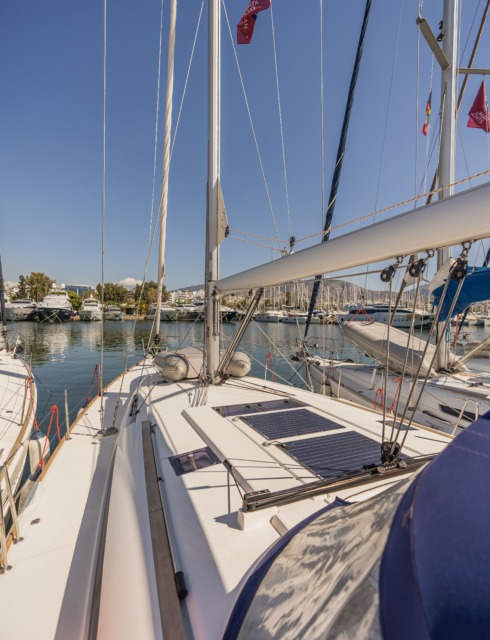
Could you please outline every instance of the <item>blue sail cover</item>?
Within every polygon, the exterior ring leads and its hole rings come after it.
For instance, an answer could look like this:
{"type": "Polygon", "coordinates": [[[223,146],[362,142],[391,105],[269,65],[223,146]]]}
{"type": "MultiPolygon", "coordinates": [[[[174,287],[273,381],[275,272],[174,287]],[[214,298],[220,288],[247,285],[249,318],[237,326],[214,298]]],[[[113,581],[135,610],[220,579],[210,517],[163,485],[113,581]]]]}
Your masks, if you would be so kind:
{"type": "Polygon", "coordinates": [[[490,411],[465,430],[424,470],[410,487],[399,506],[395,516],[382,559],[380,571],[380,614],[383,640],[410,640],[426,638],[433,640],[457,640],[490,638],[490,411]]]}
{"type": "MultiPolygon", "coordinates": [[[[481,301],[490,300],[490,267],[470,267],[468,275],[465,278],[459,295],[453,310],[452,316],[460,314],[472,304],[481,301]]],[[[451,280],[444,298],[441,305],[441,310],[439,318],[441,322],[447,318],[459,284],[459,281],[451,280]]],[[[435,306],[439,306],[440,301],[445,285],[442,285],[433,291],[434,301],[435,306]]]]}

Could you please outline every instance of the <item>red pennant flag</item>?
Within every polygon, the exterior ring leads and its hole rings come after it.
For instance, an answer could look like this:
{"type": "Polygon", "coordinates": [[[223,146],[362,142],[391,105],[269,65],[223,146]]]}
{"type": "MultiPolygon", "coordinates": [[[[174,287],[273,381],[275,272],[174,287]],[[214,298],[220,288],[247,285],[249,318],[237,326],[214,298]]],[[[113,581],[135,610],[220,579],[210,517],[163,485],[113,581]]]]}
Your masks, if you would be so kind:
{"type": "Polygon", "coordinates": [[[272,0],[250,0],[249,5],[246,10],[237,26],[237,44],[247,44],[251,42],[257,16],[258,13],[269,8],[272,0]]]}
{"type": "Polygon", "coordinates": [[[467,126],[471,128],[479,128],[488,133],[490,132],[490,118],[486,96],[485,85],[483,81],[474,102],[469,112],[469,118],[467,126]]]}
{"type": "Polygon", "coordinates": [[[426,119],[423,126],[422,130],[423,136],[427,136],[430,124],[431,104],[432,91],[430,91],[430,92],[426,107],[426,119]]]}

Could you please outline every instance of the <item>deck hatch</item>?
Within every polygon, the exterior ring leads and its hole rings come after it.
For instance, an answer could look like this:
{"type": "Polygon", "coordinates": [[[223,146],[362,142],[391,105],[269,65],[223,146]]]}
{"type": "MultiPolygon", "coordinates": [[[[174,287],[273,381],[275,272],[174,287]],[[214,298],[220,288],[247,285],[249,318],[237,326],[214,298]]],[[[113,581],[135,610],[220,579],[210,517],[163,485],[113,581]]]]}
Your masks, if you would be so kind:
{"type": "Polygon", "coordinates": [[[176,475],[178,476],[211,466],[220,463],[220,461],[214,453],[208,446],[200,449],[170,457],[169,461],[176,475]]]}
{"type": "MultiPolygon", "coordinates": [[[[354,431],[348,431],[340,434],[331,434],[319,437],[293,441],[281,445],[288,454],[316,475],[324,479],[340,476],[348,476],[362,469],[364,465],[381,465],[381,448],[380,443],[354,431]]],[[[399,458],[407,459],[406,455],[399,458]]]]}
{"type": "Polygon", "coordinates": [[[224,417],[262,413],[268,411],[272,411],[302,407],[302,403],[289,398],[280,399],[256,403],[239,404],[226,406],[214,407],[215,411],[224,417]]]}
{"type": "Polygon", "coordinates": [[[346,428],[344,426],[316,413],[304,408],[293,410],[244,416],[242,419],[267,439],[272,440],[289,437],[346,428]]]}

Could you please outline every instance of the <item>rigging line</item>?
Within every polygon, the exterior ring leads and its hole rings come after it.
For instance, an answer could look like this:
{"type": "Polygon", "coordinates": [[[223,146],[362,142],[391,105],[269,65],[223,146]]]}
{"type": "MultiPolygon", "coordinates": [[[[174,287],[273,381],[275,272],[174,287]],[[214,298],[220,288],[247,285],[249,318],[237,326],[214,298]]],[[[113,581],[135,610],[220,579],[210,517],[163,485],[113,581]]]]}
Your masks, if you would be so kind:
{"type": "Polygon", "coordinates": [[[254,321],[255,326],[258,328],[263,335],[277,352],[289,366],[293,371],[295,371],[300,379],[306,386],[308,388],[307,382],[302,378],[294,367],[289,360],[274,343],[270,337],[265,332],[258,323],[254,321]]]}
{"type": "MultiPolygon", "coordinates": [[[[418,165],[419,143],[419,110],[420,88],[420,50],[421,32],[419,28],[417,35],[417,47],[416,70],[416,85],[415,108],[415,155],[414,188],[414,193],[418,193],[418,165]]],[[[421,17],[421,7],[419,2],[419,17],[421,17]]],[[[414,203],[414,208],[416,208],[418,204],[414,203]]]]}
{"type": "Polygon", "coordinates": [[[390,345],[390,331],[393,320],[392,315],[392,304],[393,282],[393,278],[390,278],[389,285],[389,294],[388,317],[386,343],[387,346],[386,351],[386,363],[383,374],[383,395],[381,400],[382,406],[382,444],[385,440],[386,422],[386,407],[388,383],[389,369],[390,345]]]}
{"type": "MultiPolygon", "coordinates": [[[[461,147],[467,174],[469,174],[469,165],[465,147],[462,133],[461,128],[459,121],[457,121],[457,129],[460,140],[461,147]]],[[[472,186],[471,181],[471,177],[470,180],[470,187],[472,186]]]]}
{"type": "Polygon", "coordinates": [[[251,128],[262,176],[271,215],[278,245],[280,246],[279,234],[271,198],[263,164],[258,144],[257,138],[249,104],[242,74],[234,41],[225,1],[222,2],[229,33],[231,43],[234,55],[241,86],[247,112],[251,128]]]}
{"type": "MultiPolygon", "coordinates": [[[[194,55],[196,43],[202,16],[204,4],[204,0],[201,2],[201,7],[195,32],[194,39],[185,80],[184,87],[171,146],[170,157],[172,159],[173,150],[175,145],[180,118],[186,94],[189,77],[194,55]]],[[[148,267],[154,241],[158,227],[158,218],[153,224],[153,228],[150,232],[151,236],[143,279],[141,292],[137,304],[140,309],[145,284],[147,280],[148,267]]],[[[161,67],[162,39],[162,17],[161,20],[161,26],[158,69],[157,98],[157,114],[156,119],[158,125],[159,117],[159,101],[160,89],[161,67]]],[[[134,339],[136,327],[136,319],[133,323],[133,330],[132,334],[134,339]]],[[[151,214],[154,210],[153,190],[152,197],[152,203],[151,214]]],[[[154,177],[156,170],[156,164],[154,164],[154,177]]],[[[163,0],[162,1],[162,13],[163,11],[163,0]]],[[[155,158],[156,156],[156,145],[155,147],[155,158]]],[[[150,229],[152,223],[150,218],[150,229]]],[[[154,324],[153,322],[152,329],[152,333],[154,324]]]]}
{"type": "Polygon", "coordinates": [[[381,179],[382,170],[385,151],[388,123],[390,116],[392,98],[395,72],[397,61],[400,37],[401,25],[403,10],[404,0],[401,0],[396,38],[395,43],[395,50],[393,60],[388,97],[385,125],[382,143],[380,165],[379,167],[377,187],[375,199],[375,209],[378,205],[378,201],[381,179]]]}
{"type": "MultiPolygon", "coordinates": [[[[365,8],[353,67],[349,86],[341,131],[337,151],[335,166],[332,178],[328,204],[322,238],[322,242],[328,242],[330,235],[330,229],[332,222],[339,184],[342,170],[348,131],[353,104],[356,86],[363,52],[364,40],[368,24],[371,6],[371,0],[366,0],[365,8]]],[[[318,274],[315,278],[315,283],[311,294],[304,334],[305,339],[307,336],[319,288],[322,274],[318,274]]]]}
{"type": "Polygon", "coordinates": [[[471,24],[468,30],[468,34],[465,43],[464,47],[461,51],[460,60],[460,63],[463,58],[469,42],[470,36],[474,26],[479,9],[481,4],[481,0],[479,0],[477,6],[475,10],[471,24]]]}
{"type": "Polygon", "coordinates": [[[176,139],[180,121],[181,114],[183,109],[184,100],[186,95],[187,87],[190,75],[190,72],[194,56],[197,39],[200,27],[201,20],[204,6],[204,0],[202,0],[201,5],[200,11],[196,28],[192,47],[185,80],[184,85],[182,96],[176,121],[175,129],[173,138],[171,148],[170,156],[172,157],[174,147],[176,139]]]}
{"type": "MultiPolygon", "coordinates": [[[[104,274],[104,267],[105,227],[106,178],[106,127],[107,105],[107,0],[104,0],[103,9],[103,112],[102,167],[102,191],[101,214],[101,304],[103,310],[105,301],[104,292],[104,287],[105,283],[104,274]]],[[[103,378],[104,348],[104,332],[102,329],[101,336],[100,373],[100,424],[102,431],[104,425],[103,378]]]]}
{"type": "MultiPolygon", "coordinates": [[[[405,351],[404,361],[402,369],[401,380],[405,378],[408,361],[410,342],[411,337],[415,335],[415,315],[416,305],[419,294],[420,284],[422,277],[422,272],[420,272],[417,278],[416,289],[413,302],[412,315],[409,332],[408,331],[407,343],[405,351]]],[[[400,384],[396,398],[396,403],[393,415],[393,421],[390,439],[393,440],[395,426],[397,421],[399,405],[401,398],[401,382],[400,384]]],[[[412,357],[411,365],[414,366],[412,357]]]]}
{"type": "Polygon", "coordinates": [[[158,134],[160,99],[161,70],[162,54],[163,26],[163,18],[164,0],[161,0],[160,25],[158,58],[157,81],[156,111],[155,116],[154,147],[153,170],[150,215],[148,249],[144,275],[144,279],[146,279],[154,236],[153,227],[153,220],[155,201],[156,179],[157,156],[158,142],[158,134]]]}
{"type": "Polygon", "coordinates": [[[290,238],[292,235],[290,206],[286,161],[283,124],[281,103],[279,81],[276,45],[274,23],[273,2],[270,7],[272,35],[273,48],[276,85],[279,118],[281,142],[285,190],[286,206],[287,210],[289,234],[290,238]]]}
{"type": "MultiPolygon", "coordinates": [[[[474,179],[480,178],[486,175],[490,174],[490,169],[488,169],[471,176],[457,181],[445,186],[436,188],[429,192],[416,196],[395,204],[357,218],[343,223],[329,229],[329,232],[337,230],[342,228],[388,212],[402,206],[410,204],[416,200],[430,196],[432,196],[450,187],[458,186],[474,179]]],[[[296,244],[306,241],[323,234],[325,232],[317,232],[296,241],[296,244]]]]}
{"type": "Polygon", "coordinates": [[[320,96],[321,134],[321,225],[324,229],[325,223],[325,153],[324,117],[324,70],[323,65],[324,61],[323,46],[323,0],[319,0],[320,16],[320,96]]]}
{"type": "MultiPolygon", "coordinates": [[[[259,234],[256,234],[246,231],[235,229],[229,228],[230,233],[239,233],[244,235],[248,235],[254,237],[272,241],[276,241],[276,238],[271,238],[271,237],[259,234]]],[[[287,243],[290,241],[288,240],[284,240],[280,239],[279,241],[282,243],[287,243]]]]}
{"type": "MultiPolygon", "coordinates": [[[[440,302],[435,315],[421,356],[419,365],[413,379],[399,425],[398,426],[395,441],[398,441],[405,418],[418,382],[422,364],[427,352],[429,344],[435,329],[439,323],[439,318],[442,306],[442,302],[445,298],[454,268],[454,265],[449,273],[445,283],[440,302]]],[[[407,429],[400,444],[400,452],[403,447],[408,433],[408,429],[411,425],[417,408],[419,404],[426,385],[429,378],[429,374],[437,355],[437,351],[440,349],[453,310],[460,292],[464,281],[464,277],[459,283],[446,320],[439,337],[436,341],[435,349],[431,359],[429,369],[422,382],[422,387],[414,404],[412,414],[408,420],[407,429]]]]}
{"type": "MultiPolygon", "coordinates": [[[[149,268],[149,264],[154,240],[158,226],[158,218],[153,224],[153,218],[155,202],[156,178],[157,157],[158,143],[158,136],[160,104],[161,71],[163,32],[163,22],[164,0],[161,0],[160,25],[158,57],[157,74],[157,89],[155,119],[154,150],[152,189],[149,229],[149,240],[144,272],[139,297],[137,301],[137,305],[138,311],[141,307],[141,303],[149,268]]],[[[133,322],[132,333],[133,339],[136,331],[136,318],[133,322]]]]}
{"type": "MultiPolygon", "coordinates": [[[[432,357],[430,365],[432,367],[435,360],[437,352],[441,347],[442,342],[445,338],[445,334],[448,326],[451,320],[451,314],[452,314],[464,282],[464,278],[460,280],[446,320],[444,324],[443,330],[436,343],[436,348],[432,357]]],[[[406,431],[400,443],[400,450],[403,448],[408,434],[409,428],[414,420],[415,411],[418,407],[426,386],[430,376],[427,374],[422,381],[422,383],[420,391],[414,405],[415,407],[414,411],[410,417],[409,420],[406,431]]],[[[445,288],[441,297],[442,300],[448,288],[445,288]]],[[[401,422],[398,428],[398,436],[401,430],[402,422],[401,422]]],[[[407,399],[407,405],[405,409],[404,416],[405,417],[409,402],[407,399]]],[[[418,379],[419,370],[416,375],[418,379]]],[[[413,388],[415,388],[415,380],[414,384],[413,388]]],[[[451,278],[448,275],[448,280],[451,278]]]]}
{"type": "Polygon", "coordinates": [[[258,246],[269,249],[272,251],[276,251],[281,253],[282,254],[286,253],[288,252],[284,249],[277,248],[273,246],[255,242],[244,238],[241,238],[230,234],[226,237],[238,240],[251,245],[258,246]]]}

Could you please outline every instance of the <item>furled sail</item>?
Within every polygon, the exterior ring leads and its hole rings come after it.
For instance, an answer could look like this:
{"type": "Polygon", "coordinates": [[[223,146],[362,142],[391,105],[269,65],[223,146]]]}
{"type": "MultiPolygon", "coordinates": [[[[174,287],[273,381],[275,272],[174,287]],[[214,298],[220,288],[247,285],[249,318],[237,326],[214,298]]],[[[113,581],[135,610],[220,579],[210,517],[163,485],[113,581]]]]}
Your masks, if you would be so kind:
{"type": "Polygon", "coordinates": [[[328,273],[442,247],[449,246],[490,236],[490,217],[488,213],[490,198],[490,182],[443,200],[361,229],[316,245],[274,261],[216,281],[216,289],[220,292],[254,289],[258,287],[271,286],[294,280],[313,276],[319,273],[328,273]]]}

